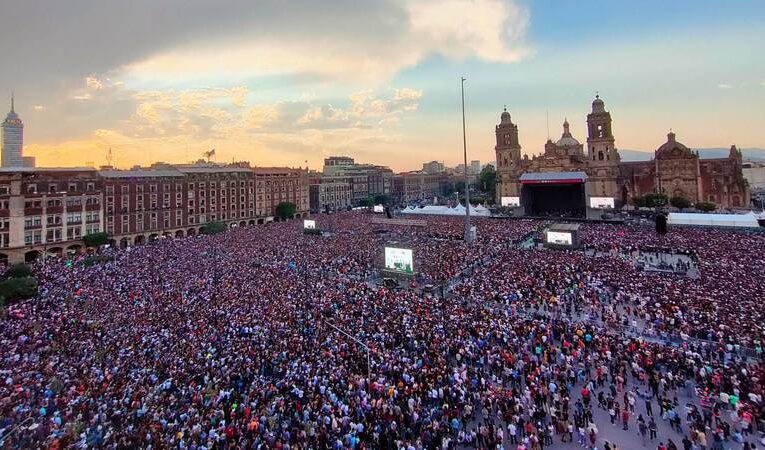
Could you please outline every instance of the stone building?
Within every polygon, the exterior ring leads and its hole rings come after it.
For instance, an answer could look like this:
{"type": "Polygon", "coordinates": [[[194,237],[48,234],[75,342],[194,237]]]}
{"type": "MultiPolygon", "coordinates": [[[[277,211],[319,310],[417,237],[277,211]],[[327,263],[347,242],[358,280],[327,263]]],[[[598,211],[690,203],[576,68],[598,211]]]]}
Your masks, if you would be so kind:
{"type": "Polygon", "coordinates": [[[669,197],[681,196],[693,202],[708,201],[723,207],[743,207],[749,204],[749,188],[742,174],[741,153],[733,146],[727,158],[701,160],[698,155],[676,140],[674,133],[669,133],[667,142],[658,148],[652,161],[638,162],[623,162],[616,147],[611,115],[605,108],[603,100],[596,96],[586,120],[587,128],[586,145],[582,144],[571,134],[568,121],[564,121],[562,136],[555,142],[548,139],[542,154],[533,156],[522,155],[517,124],[513,123],[507,109],[501,114],[500,123],[495,127],[496,143],[497,177],[496,202],[501,205],[503,198],[509,198],[521,204],[527,214],[574,209],[576,214],[582,215],[600,198],[611,198],[616,207],[629,203],[632,198],[650,193],[663,193],[669,197]]]}
{"type": "Polygon", "coordinates": [[[623,163],[620,167],[622,190],[622,202],[629,202],[631,198],[643,196],[650,193],[660,193],[670,197],[682,197],[693,203],[700,202],[711,202],[722,208],[736,208],[747,207],[750,202],[750,187],[743,174],[741,152],[735,146],[731,146],[728,156],[724,158],[702,159],[699,155],[677,140],[675,133],[671,132],[667,136],[667,141],[657,148],[651,161],[623,163]]]}

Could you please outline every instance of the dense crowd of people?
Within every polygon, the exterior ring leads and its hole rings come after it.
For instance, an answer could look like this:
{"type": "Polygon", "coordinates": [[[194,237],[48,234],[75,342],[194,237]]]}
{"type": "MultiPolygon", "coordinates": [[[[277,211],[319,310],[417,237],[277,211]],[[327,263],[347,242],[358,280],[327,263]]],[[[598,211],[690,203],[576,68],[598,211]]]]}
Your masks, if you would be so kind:
{"type": "Polygon", "coordinates": [[[325,235],[307,235],[297,221],[234,229],[218,235],[168,239],[126,250],[105,251],[111,260],[90,266],[51,259],[35,267],[41,290],[36,298],[8,307],[0,334],[0,448],[357,449],[541,449],[563,445],[612,450],[650,446],[663,449],[752,448],[763,428],[765,364],[761,353],[765,308],[761,306],[765,235],[703,229],[679,228],[659,240],[649,228],[589,224],[582,226],[582,240],[603,250],[592,256],[584,252],[529,249],[516,244],[545,225],[542,221],[475,219],[479,237],[470,247],[461,240],[462,219],[426,217],[427,227],[378,225],[363,211],[316,217],[325,235]],[[444,283],[447,296],[418,289],[390,289],[375,283],[384,245],[394,241],[414,249],[417,284],[444,283]],[[701,275],[698,279],[638,271],[624,254],[644,244],[694,252],[701,275]],[[668,344],[668,336],[680,336],[680,344],[668,344]]]}

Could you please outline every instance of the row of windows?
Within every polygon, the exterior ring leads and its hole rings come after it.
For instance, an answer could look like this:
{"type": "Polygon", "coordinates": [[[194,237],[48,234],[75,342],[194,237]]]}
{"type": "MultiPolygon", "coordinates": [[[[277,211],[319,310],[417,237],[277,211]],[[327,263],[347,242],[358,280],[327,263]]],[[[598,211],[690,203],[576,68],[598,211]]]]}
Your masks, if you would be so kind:
{"type": "MultiPolygon", "coordinates": [[[[77,183],[70,183],[65,184],[61,183],[49,183],[46,192],[50,193],[69,192],[80,192],[81,186],[77,183]]],[[[38,194],[38,184],[34,183],[26,184],[25,192],[29,194],[38,194]]],[[[92,192],[96,190],[96,186],[95,182],[89,182],[85,184],[85,190],[88,192],[92,192]]],[[[5,194],[9,193],[8,192],[7,186],[5,186],[5,194]]],[[[0,189],[0,196],[4,192],[0,189]]]]}

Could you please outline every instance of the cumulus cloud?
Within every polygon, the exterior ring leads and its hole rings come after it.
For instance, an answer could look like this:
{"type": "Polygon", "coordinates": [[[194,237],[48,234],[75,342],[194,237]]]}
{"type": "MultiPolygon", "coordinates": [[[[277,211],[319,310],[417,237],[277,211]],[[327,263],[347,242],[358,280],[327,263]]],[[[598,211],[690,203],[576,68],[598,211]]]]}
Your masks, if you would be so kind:
{"type": "Polygon", "coordinates": [[[326,25],[307,13],[315,10],[298,11],[286,20],[289,25],[277,31],[266,25],[252,32],[242,32],[203,41],[189,40],[188,44],[152,54],[126,65],[124,70],[129,76],[144,80],[168,79],[181,80],[236,74],[240,76],[254,76],[292,74],[319,81],[340,79],[369,83],[381,82],[434,54],[457,60],[472,58],[493,62],[514,62],[530,52],[524,40],[530,17],[526,9],[509,0],[414,0],[408,1],[380,0],[346,5],[341,13],[332,18],[333,29],[326,29],[326,25]],[[373,9],[366,14],[365,8],[373,9]]]}

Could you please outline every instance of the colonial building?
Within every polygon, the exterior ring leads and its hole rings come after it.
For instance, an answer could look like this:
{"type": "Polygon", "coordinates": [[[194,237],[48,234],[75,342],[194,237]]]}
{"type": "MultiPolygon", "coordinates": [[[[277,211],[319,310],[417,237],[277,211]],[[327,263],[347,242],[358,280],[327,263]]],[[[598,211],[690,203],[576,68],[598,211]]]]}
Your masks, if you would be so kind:
{"type": "Polygon", "coordinates": [[[631,198],[643,196],[650,193],[660,193],[670,197],[682,197],[692,202],[711,202],[723,208],[747,207],[750,202],[750,187],[743,174],[741,151],[732,145],[727,158],[701,159],[698,154],[676,140],[676,133],[670,132],[667,136],[667,141],[656,150],[652,161],[622,163],[620,170],[623,193],[622,200],[627,203],[631,198]]]}
{"type": "Polygon", "coordinates": [[[297,207],[296,218],[308,213],[308,183],[306,170],[286,168],[252,168],[246,163],[226,165],[198,162],[194,164],[175,165],[160,163],[147,167],[135,167],[128,170],[80,168],[0,168],[0,261],[17,262],[69,251],[78,251],[83,247],[82,236],[102,231],[107,232],[112,245],[123,247],[141,244],[163,237],[182,237],[199,233],[208,222],[221,222],[231,227],[254,225],[276,220],[276,207],[281,201],[294,203],[297,207]]]}
{"type": "Polygon", "coordinates": [[[42,255],[51,254],[59,255],[67,251],[79,251],[82,246],[82,236],[104,230],[104,225],[102,205],[102,181],[94,168],[1,168],[0,173],[0,260],[14,262],[35,259],[42,255]]]}
{"type": "MultiPolygon", "coordinates": [[[[697,154],[675,140],[675,134],[670,132],[667,142],[657,149],[653,160],[646,162],[623,162],[616,147],[611,115],[605,108],[604,101],[597,96],[592,103],[591,111],[587,116],[587,133],[586,148],[571,134],[568,121],[564,121],[562,136],[555,142],[548,139],[542,154],[531,157],[521,154],[518,129],[506,109],[501,115],[500,122],[495,128],[496,142],[497,177],[496,202],[501,205],[502,198],[514,198],[528,208],[533,202],[532,185],[568,184],[581,187],[569,197],[580,200],[582,210],[591,204],[591,199],[598,197],[612,198],[617,207],[628,203],[631,198],[651,193],[663,193],[670,197],[681,196],[693,202],[708,201],[723,207],[741,207],[749,204],[749,189],[742,175],[740,152],[733,147],[728,158],[701,160],[697,154]]],[[[549,194],[544,201],[550,202],[549,194]]]]}
{"type": "Polygon", "coordinates": [[[342,177],[350,185],[352,194],[352,205],[358,205],[370,197],[374,197],[380,195],[390,195],[392,190],[393,171],[388,167],[369,164],[360,164],[355,162],[352,158],[344,156],[332,156],[325,159],[323,170],[324,175],[331,177],[342,177]]]}

